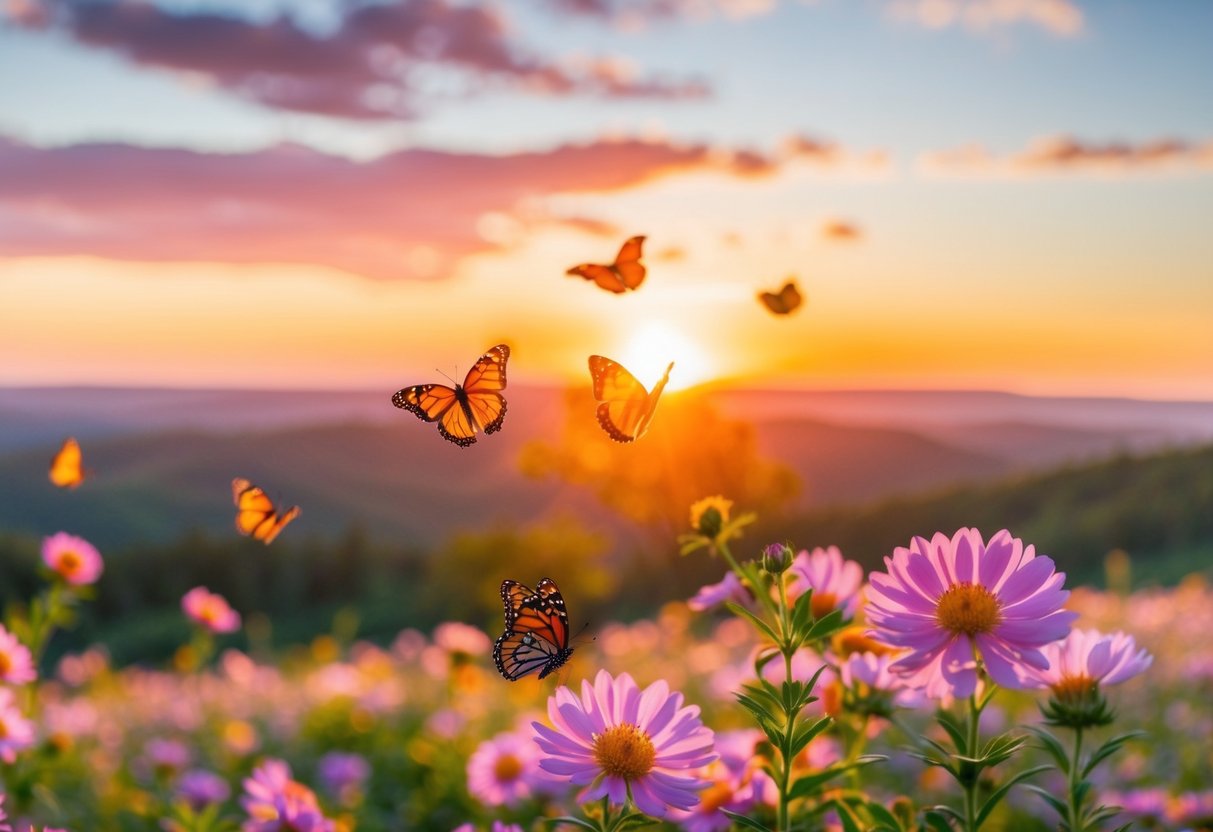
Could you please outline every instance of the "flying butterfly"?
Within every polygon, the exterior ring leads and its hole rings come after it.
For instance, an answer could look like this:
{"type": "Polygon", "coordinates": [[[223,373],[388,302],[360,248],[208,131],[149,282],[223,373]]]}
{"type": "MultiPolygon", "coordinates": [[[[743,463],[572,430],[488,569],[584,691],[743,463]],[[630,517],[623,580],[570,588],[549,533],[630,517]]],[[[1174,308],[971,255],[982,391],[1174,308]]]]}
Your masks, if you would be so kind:
{"type": "Polygon", "coordinates": [[[510,355],[510,347],[500,343],[480,357],[468,371],[462,385],[456,384],[453,388],[440,384],[425,384],[403,388],[392,396],[392,405],[412,412],[426,422],[438,422],[437,429],[442,437],[462,447],[470,446],[477,441],[476,432],[491,434],[501,430],[508,405],[500,392],[506,388],[506,365],[510,355]]]}
{"type": "Polygon", "coordinates": [[[757,297],[771,313],[778,315],[788,315],[802,305],[803,299],[794,281],[788,280],[778,292],[760,292],[757,297]]]}
{"type": "Polygon", "coordinates": [[[613,263],[608,265],[586,263],[575,266],[567,270],[566,275],[581,277],[593,282],[602,289],[617,294],[622,294],[629,290],[636,290],[646,278],[646,268],[639,262],[642,255],[642,244],[646,238],[642,236],[634,236],[623,244],[613,263]]]}
{"type": "Polygon", "coordinates": [[[542,679],[563,665],[574,651],[568,647],[569,637],[568,618],[563,598],[556,584],[550,578],[543,578],[533,590],[513,580],[503,580],[500,593],[503,601],[505,622],[504,631],[494,644],[493,656],[497,669],[508,680],[513,681],[539,670],[538,678],[542,679]]]}
{"type": "Polygon", "coordinates": [[[597,418],[601,426],[611,439],[623,443],[631,442],[643,436],[652,421],[658,401],[667,382],[674,363],[669,364],[662,378],[650,392],[627,370],[619,363],[599,355],[591,355],[589,359],[589,367],[592,379],[594,397],[598,403],[597,418]]]}
{"type": "Polygon", "coordinates": [[[82,465],[82,452],[76,439],[69,437],[64,442],[51,461],[48,474],[50,481],[57,487],[75,489],[92,473],[86,471],[82,465]]]}
{"type": "Polygon", "coordinates": [[[279,511],[261,488],[251,484],[249,480],[242,478],[233,478],[232,483],[233,501],[237,509],[235,524],[238,532],[246,536],[251,536],[267,545],[271,543],[287,525],[300,514],[299,506],[293,506],[285,511],[279,511]]]}

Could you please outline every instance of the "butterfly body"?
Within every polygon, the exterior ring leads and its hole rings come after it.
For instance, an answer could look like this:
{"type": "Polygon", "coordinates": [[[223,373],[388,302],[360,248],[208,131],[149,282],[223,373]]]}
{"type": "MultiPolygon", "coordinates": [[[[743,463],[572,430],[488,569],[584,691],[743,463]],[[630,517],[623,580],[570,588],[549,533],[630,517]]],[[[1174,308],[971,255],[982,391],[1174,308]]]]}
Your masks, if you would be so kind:
{"type": "Polygon", "coordinates": [[[538,678],[542,679],[564,665],[573,652],[573,648],[568,647],[569,635],[568,619],[564,601],[555,583],[550,578],[543,578],[534,590],[513,580],[504,580],[501,589],[505,618],[505,630],[494,644],[493,655],[495,665],[504,678],[513,681],[538,670],[538,678]]]}
{"type": "Polygon", "coordinates": [[[576,276],[595,283],[598,287],[615,294],[620,294],[639,288],[646,275],[646,268],[639,262],[642,255],[642,247],[645,236],[636,236],[629,239],[624,243],[612,264],[602,264],[584,263],[569,269],[566,274],[570,276],[576,276]]]}
{"type": "Polygon", "coordinates": [[[63,443],[51,462],[48,474],[50,481],[55,485],[61,488],[75,489],[86,479],[89,473],[82,467],[82,453],[78,442],[70,436],[63,443]]]}
{"type": "Polygon", "coordinates": [[[765,305],[768,310],[777,315],[788,315],[802,305],[803,299],[793,280],[789,280],[778,292],[762,292],[758,294],[758,299],[765,305]]]}
{"type": "Polygon", "coordinates": [[[603,356],[591,355],[589,361],[594,397],[598,402],[597,417],[601,427],[615,441],[622,443],[632,442],[645,434],[653,418],[659,399],[669,379],[669,375],[674,365],[672,361],[661,378],[650,392],[628,371],[617,362],[603,356]]]}
{"type": "Polygon", "coordinates": [[[392,405],[412,412],[424,421],[437,423],[438,431],[443,438],[461,447],[468,447],[476,442],[478,432],[491,434],[501,430],[508,406],[500,391],[506,388],[506,364],[510,355],[509,346],[502,344],[494,347],[479,358],[468,372],[463,383],[451,387],[440,384],[424,384],[403,388],[392,396],[392,405]]]}
{"type": "Polygon", "coordinates": [[[232,482],[233,501],[237,509],[235,524],[238,532],[243,535],[252,537],[268,545],[278,536],[285,527],[300,514],[299,506],[293,506],[285,511],[279,511],[262,489],[243,478],[235,478],[232,482]]]}

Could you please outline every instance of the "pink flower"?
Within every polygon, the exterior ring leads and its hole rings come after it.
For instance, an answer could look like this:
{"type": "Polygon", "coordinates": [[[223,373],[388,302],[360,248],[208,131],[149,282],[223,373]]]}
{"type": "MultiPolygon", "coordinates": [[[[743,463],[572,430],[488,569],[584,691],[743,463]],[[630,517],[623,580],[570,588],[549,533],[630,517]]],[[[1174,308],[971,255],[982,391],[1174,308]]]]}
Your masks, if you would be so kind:
{"type": "Polygon", "coordinates": [[[755,806],[777,800],[777,790],[773,781],[762,770],[756,756],[756,746],[766,738],[753,728],[716,734],[716,748],[721,758],[702,769],[700,775],[710,783],[700,794],[700,804],[688,810],[671,809],[666,817],[690,832],[722,832],[732,827],[732,820],[722,810],[748,815],[755,806]]]}
{"type": "Polygon", "coordinates": [[[322,790],[346,803],[353,803],[371,774],[371,767],[365,757],[355,753],[333,751],[326,754],[318,761],[317,770],[322,790]]]}
{"type": "Polygon", "coordinates": [[[978,530],[963,528],[950,539],[939,532],[930,541],[917,536],[909,549],[899,547],[885,561],[888,573],[873,572],[869,577],[866,614],[873,627],[869,634],[878,641],[911,651],[892,665],[893,671],[906,677],[911,687],[925,687],[929,696],[967,697],[977,689],[979,659],[994,682],[1006,687],[1021,688],[1020,672],[1027,666],[1045,670],[1049,663],[1040,648],[1065,636],[1077,614],[1061,609],[1069,593],[1061,588],[1065,574],[1055,572],[1053,562],[1002,529],[985,544],[978,530]]]}
{"type": "Polygon", "coordinates": [[[211,804],[225,802],[230,795],[230,788],[227,781],[214,772],[202,769],[195,769],[183,773],[176,786],[176,795],[188,804],[197,812],[201,811],[211,804]]]}
{"type": "Polygon", "coordinates": [[[735,574],[730,570],[720,583],[703,586],[696,595],[687,601],[688,606],[691,610],[699,612],[708,610],[729,601],[744,605],[748,605],[752,599],[750,594],[735,574]]]}
{"type": "Polygon", "coordinates": [[[540,753],[532,737],[507,731],[483,742],[470,757],[467,764],[467,783],[469,793],[486,806],[515,806],[531,797],[535,790],[535,780],[541,773],[539,766],[540,753]]]}
{"type": "Polygon", "coordinates": [[[35,740],[33,723],[24,716],[14,703],[12,690],[0,687],[0,759],[7,763],[13,763],[18,753],[32,746],[35,740]]]}
{"type": "MultiPolygon", "coordinates": [[[[509,824],[494,820],[489,828],[489,832],[524,832],[523,828],[519,825],[515,824],[509,824]]],[[[476,832],[476,827],[470,823],[464,823],[452,830],[452,832],[476,832]]]]}
{"type": "Polygon", "coordinates": [[[291,779],[290,767],[280,759],[269,759],[254,770],[252,776],[244,780],[244,796],[240,801],[248,816],[242,827],[243,832],[334,832],[334,824],[322,814],[315,794],[305,786],[291,779]]]}
{"type": "Polygon", "coordinates": [[[150,740],[145,744],[143,758],[139,761],[143,770],[156,777],[170,779],[186,768],[190,761],[190,748],[179,740],[157,737],[150,740]]]}
{"type": "Polygon", "coordinates": [[[533,722],[540,748],[548,756],[540,760],[540,768],[578,786],[588,786],[581,798],[584,802],[606,796],[617,804],[624,804],[630,792],[634,804],[645,814],[663,816],[668,807],[687,810],[699,803],[699,792],[707,783],[691,773],[713,761],[713,732],[701,724],[698,706],[683,706],[683,694],[671,692],[667,683],[660,679],[642,691],[626,672],[617,678],[600,669],[592,686],[583,680],[580,700],[568,687],[560,686],[548,700],[548,715],[553,727],[533,722]]]}
{"type": "Polygon", "coordinates": [[[836,609],[841,609],[846,619],[854,618],[860,599],[860,591],[863,580],[863,569],[857,562],[844,559],[838,547],[830,545],[827,549],[815,548],[812,552],[802,551],[794,558],[790,571],[794,578],[792,586],[793,596],[797,597],[808,589],[813,589],[810,605],[813,618],[821,618],[836,609]]]}
{"type": "Polygon", "coordinates": [[[490,651],[493,642],[479,629],[460,622],[445,622],[436,627],[433,634],[434,643],[451,654],[458,656],[472,656],[486,654],[490,651]]]}
{"type": "Polygon", "coordinates": [[[42,547],[42,557],[46,565],[68,583],[74,585],[85,585],[94,583],[103,572],[103,560],[97,549],[84,539],[70,535],[63,531],[44,539],[42,547]]]}
{"type": "Polygon", "coordinates": [[[15,685],[21,685],[33,681],[37,675],[31,653],[16,637],[0,623],[0,682],[15,685]]]}
{"type": "Polygon", "coordinates": [[[238,630],[241,624],[241,617],[221,595],[209,592],[205,587],[200,586],[192,589],[183,596],[181,604],[184,612],[190,620],[213,633],[229,633],[238,630]]]}
{"type": "Polygon", "coordinates": [[[845,689],[844,703],[860,712],[886,716],[885,708],[914,708],[923,703],[922,691],[907,687],[906,680],[890,671],[896,656],[866,652],[850,654],[838,670],[845,689]]]}
{"type": "Polygon", "coordinates": [[[1043,669],[1023,667],[1023,687],[1036,688],[1069,689],[1093,684],[1108,685],[1119,683],[1142,673],[1149,667],[1154,659],[1143,649],[1138,649],[1133,637],[1121,632],[1105,635],[1093,630],[1073,630],[1064,639],[1045,646],[1042,650],[1050,665],[1043,669]]]}

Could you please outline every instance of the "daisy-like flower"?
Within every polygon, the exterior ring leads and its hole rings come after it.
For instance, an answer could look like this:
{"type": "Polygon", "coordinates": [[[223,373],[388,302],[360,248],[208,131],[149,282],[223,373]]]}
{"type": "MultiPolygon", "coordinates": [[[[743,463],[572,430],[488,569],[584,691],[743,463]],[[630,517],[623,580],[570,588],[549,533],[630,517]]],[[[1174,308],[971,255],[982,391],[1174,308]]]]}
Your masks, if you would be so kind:
{"type": "Polygon", "coordinates": [[[470,757],[467,764],[467,777],[468,791],[482,803],[488,806],[516,806],[533,795],[536,777],[539,773],[539,750],[532,737],[512,732],[505,732],[483,742],[470,757]]]}
{"type": "Polygon", "coordinates": [[[207,588],[200,586],[189,590],[182,598],[181,604],[183,612],[194,623],[213,633],[229,633],[238,630],[241,624],[240,614],[231,608],[227,601],[219,594],[211,593],[207,588]]]}
{"type": "Polygon", "coordinates": [[[103,560],[97,549],[85,539],[60,532],[44,539],[42,546],[42,557],[45,564],[65,581],[73,585],[86,585],[94,583],[103,572],[103,560]]]}
{"type": "Polygon", "coordinates": [[[177,782],[176,789],[177,797],[184,801],[196,812],[202,811],[209,805],[226,801],[230,795],[230,787],[225,779],[213,772],[202,769],[194,769],[184,773],[177,782]]]}
{"type": "Polygon", "coordinates": [[[15,685],[22,685],[33,681],[36,677],[36,671],[30,651],[11,633],[0,623],[0,682],[15,685]]]}
{"type": "Polygon", "coordinates": [[[479,629],[460,622],[444,622],[436,627],[433,634],[433,640],[435,644],[456,658],[468,658],[489,653],[492,645],[491,640],[479,629]]]}
{"type": "Polygon", "coordinates": [[[317,767],[319,780],[324,791],[344,802],[353,802],[361,791],[371,773],[371,767],[366,758],[359,754],[333,751],[326,754],[319,760],[317,767]]]}
{"type": "Polygon", "coordinates": [[[719,495],[705,497],[691,505],[690,512],[691,527],[698,533],[708,538],[714,538],[719,535],[723,527],[728,521],[733,502],[719,495]]]}
{"type": "Polygon", "coordinates": [[[748,814],[758,805],[777,800],[777,790],[774,783],[761,769],[761,759],[756,750],[765,737],[752,728],[716,734],[715,745],[721,757],[699,772],[710,783],[700,794],[700,803],[689,810],[671,809],[665,818],[678,824],[688,832],[723,832],[732,826],[732,819],[721,809],[740,814],[748,814]]]}
{"type": "MultiPolygon", "coordinates": [[[[495,819],[488,828],[488,832],[524,832],[521,826],[516,824],[508,824],[495,819]]],[[[452,832],[477,832],[476,827],[470,823],[465,823],[452,830],[452,832]]]]}
{"type": "Polygon", "coordinates": [[[794,578],[790,595],[795,598],[809,589],[814,590],[810,602],[810,609],[814,618],[821,618],[837,609],[841,609],[846,619],[854,618],[860,599],[860,591],[863,580],[863,569],[857,562],[844,559],[838,547],[830,546],[825,549],[819,548],[798,553],[794,559],[790,571],[794,578]]]}
{"type": "Polygon", "coordinates": [[[739,604],[748,605],[752,599],[750,594],[735,573],[728,571],[722,581],[716,584],[706,585],[699,590],[696,595],[688,600],[687,604],[690,609],[697,612],[707,611],[728,601],[733,601],[739,604]]]}
{"type": "Polygon", "coordinates": [[[630,797],[638,809],[651,816],[664,816],[667,807],[686,810],[699,803],[699,791],[708,784],[692,773],[714,760],[712,731],[701,723],[698,706],[684,706],[682,693],[672,693],[664,680],[659,680],[641,691],[626,672],[617,678],[600,669],[592,686],[584,680],[580,699],[566,687],[559,687],[548,702],[548,715],[553,727],[534,722],[538,745],[546,755],[538,764],[546,771],[579,786],[588,786],[581,798],[587,801],[607,796],[614,804],[623,804],[630,797]]]}
{"type": "Polygon", "coordinates": [[[845,709],[857,713],[885,717],[890,716],[896,708],[913,708],[921,704],[923,697],[921,691],[908,688],[903,678],[891,672],[890,667],[895,658],[886,653],[878,654],[865,652],[852,654],[840,665],[839,674],[844,687],[843,704],[845,709]]]}
{"type": "Polygon", "coordinates": [[[334,823],[323,816],[314,793],[304,785],[292,779],[289,766],[283,760],[269,759],[253,771],[252,776],[244,780],[244,795],[240,801],[248,816],[242,827],[242,832],[335,832],[334,823]]]}
{"type": "Polygon", "coordinates": [[[13,763],[18,753],[32,746],[35,740],[34,724],[24,716],[13,701],[13,692],[7,688],[0,688],[0,759],[7,763],[13,763]]]}
{"type": "Polygon", "coordinates": [[[1022,668],[1023,687],[1050,688],[1052,696],[1044,710],[1046,718],[1052,723],[1076,727],[1087,727],[1110,724],[1113,716],[1099,688],[1118,683],[1143,673],[1154,660],[1147,651],[1138,648],[1133,637],[1121,632],[1106,635],[1094,630],[1073,630],[1062,640],[1045,646],[1042,651],[1050,664],[1044,669],[1029,667],[1022,668]]]}
{"type": "Polygon", "coordinates": [[[1064,573],[1056,573],[1052,559],[1036,555],[1034,548],[1002,530],[985,543],[978,530],[963,528],[950,539],[940,532],[929,541],[918,536],[908,549],[899,547],[885,561],[887,573],[874,572],[869,576],[866,615],[873,628],[870,634],[880,642],[910,651],[892,665],[893,672],[905,675],[911,687],[925,687],[929,696],[970,697],[977,689],[979,659],[993,681],[1005,687],[1022,688],[1021,674],[1025,667],[1048,668],[1048,661],[1040,648],[1065,636],[1077,614],[1061,609],[1070,592],[1063,590],[1064,573]]]}

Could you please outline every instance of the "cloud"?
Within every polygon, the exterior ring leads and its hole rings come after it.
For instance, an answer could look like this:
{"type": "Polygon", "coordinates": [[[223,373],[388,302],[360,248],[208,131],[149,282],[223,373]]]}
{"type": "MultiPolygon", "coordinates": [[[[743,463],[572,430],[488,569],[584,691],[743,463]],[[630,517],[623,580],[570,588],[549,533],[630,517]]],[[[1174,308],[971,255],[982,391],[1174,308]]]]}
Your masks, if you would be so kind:
{"type": "Polygon", "coordinates": [[[1003,156],[996,155],[978,143],[923,155],[918,166],[925,173],[939,175],[1002,177],[1053,174],[1086,173],[1116,175],[1213,171],[1213,140],[1201,142],[1167,139],[1139,143],[1119,142],[1094,143],[1067,136],[1037,138],[1023,150],[1003,156]]]}
{"type": "Polygon", "coordinates": [[[862,238],[864,232],[857,224],[839,219],[831,219],[823,223],[820,230],[821,235],[828,240],[840,242],[854,242],[862,238]]]}
{"type": "Polygon", "coordinates": [[[48,0],[42,5],[13,4],[7,15],[18,26],[62,32],[84,45],[117,52],[138,65],[177,72],[270,108],[362,120],[416,118],[430,102],[504,89],[551,96],[591,95],[605,98],[690,99],[707,97],[711,90],[703,80],[681,80],[641,74],[614,58],[557,61],[532,54],[513,42],[507,22],[493,7],[455,3],[451,0],[396,0],[386,3],[350,2],[332,33],[317,34],[284,15],[263,23],[206,11],[174,13],[140,0],[48,0]]]}
{"type": "MultiPolygon", "coordinates": [[[[320,264],[379,279],[441,277],[462,257],[513,243],[531,227],[556,218],[543,215],[542,199],[559,194],[621,191],[663,176],[707,170],[739,178],[769,174],[791,159],[666,142],[630,140],[569,144],[541,151],[496,156],[409,148],[362,163],[291,144],[237,155],[100,143],[45,149],[0,137],[0,256],[91,255],[131,261],[278,262],[320,264]]],[[[581,218],[564,220],[586,231],[596,228],[581,218]]]]}
{"type": "Polygon", "coordinates": [[[933,29],[941,29],[960,26],[973,31],[983,32],[1010,25],[1023,24],[1035,25],[1057,36],[1075,36],[1084,29],[1084,17],[1082,11],[1073,0],[891,0],[887,7],[893,17],[933,29]]]}

